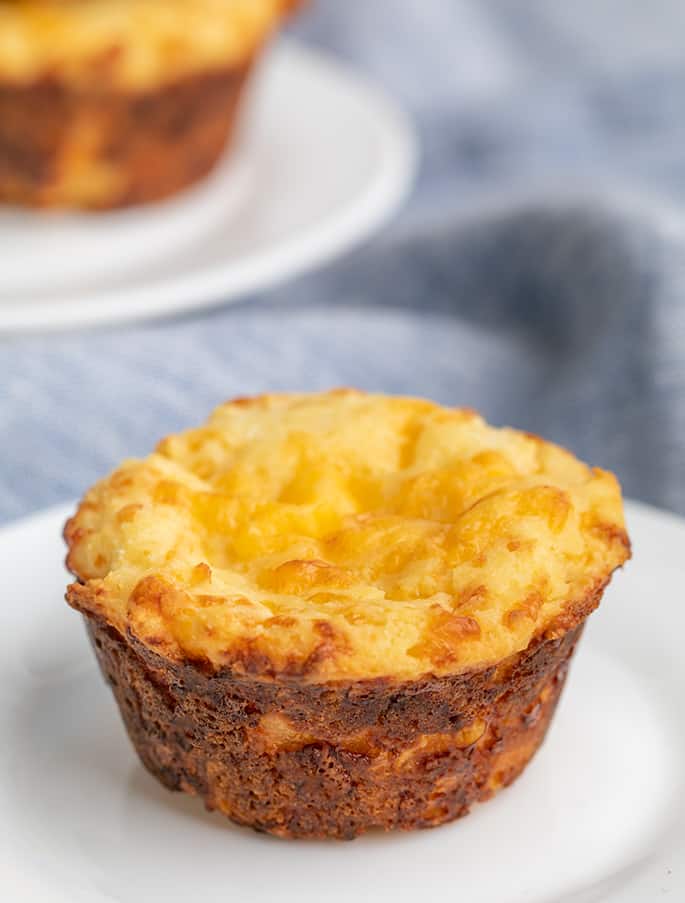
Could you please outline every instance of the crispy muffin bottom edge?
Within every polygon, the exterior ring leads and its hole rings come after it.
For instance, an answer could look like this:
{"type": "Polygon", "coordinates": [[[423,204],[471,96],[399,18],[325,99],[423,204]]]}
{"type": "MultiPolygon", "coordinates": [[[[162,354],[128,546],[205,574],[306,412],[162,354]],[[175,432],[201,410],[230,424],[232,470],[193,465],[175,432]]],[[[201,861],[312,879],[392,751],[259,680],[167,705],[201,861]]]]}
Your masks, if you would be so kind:
{"type": "Polygon", "coordinates": [[[56,74],[25,85],[0,81],[0,203],[29,207],[104,210],[148,203],[168,198],[205,177],[214,167],[234,134],[242,95],[255,61],[255,57],[237,67],[203,70],[159,85],[156,89],[135,92],[115,88],[84,86],[82,90],[61,81],[56,74]]]}
{"type": "Polygon", "coordinates": [[[527,649],[493,666],[452,676],[399,682],[391,679],[310,684],[259,681],[242,676],[202,674],[195,666],[172,663],[132,637],[125,637],[100,617],[88,615],[85,620],[102,673],[112,688],[130,738],[144,766],[168,788],[201,797],[208,808],[218,810],[237,823],[282,837],[351,839],[372,829],[412,829],[436,826],[467,814],[475,803],[485,801],[518,777],[544,740],[565,681],[568,665],[583,629],[583,621],[562,634],[534,640],[527,649]]]}

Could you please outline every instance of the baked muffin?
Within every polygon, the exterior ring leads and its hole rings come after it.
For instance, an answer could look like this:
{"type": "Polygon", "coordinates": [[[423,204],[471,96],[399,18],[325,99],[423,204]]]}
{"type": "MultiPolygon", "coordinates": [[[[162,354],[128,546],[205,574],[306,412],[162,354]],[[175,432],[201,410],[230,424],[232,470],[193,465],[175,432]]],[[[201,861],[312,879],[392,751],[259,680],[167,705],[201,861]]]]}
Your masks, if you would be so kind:
{"type": "Polygon", "coordinates": [[[0,201],[23,205],[71,208],[109,208],[163,199],[201,178],[211,170],[232,135],[239,99],[261,46],[297,0],[0,0],[0,201]]]}
{"type": "Polygon", "coordinates": [[[169,788],[197,795],[238,823],[283,836],[351,838],[367,830],[434,826],[456,818],[515,779],[544,739],[586,618],[597,606],[613,571],[630,557],[619,486],[612,474],[588,467],[562,449],[527,433],[489,427],[476,413],[417,400],[343,390],[311,395],[269,395],[232,401],[219,408],[204,427],[165,439],[148,459],[127,462],[90,490],[66,528],[68,566],[78,580],[68,588],[67,601],[85,616],[100,667],[113,689],[129,734],[144,765],[169,788]]]}

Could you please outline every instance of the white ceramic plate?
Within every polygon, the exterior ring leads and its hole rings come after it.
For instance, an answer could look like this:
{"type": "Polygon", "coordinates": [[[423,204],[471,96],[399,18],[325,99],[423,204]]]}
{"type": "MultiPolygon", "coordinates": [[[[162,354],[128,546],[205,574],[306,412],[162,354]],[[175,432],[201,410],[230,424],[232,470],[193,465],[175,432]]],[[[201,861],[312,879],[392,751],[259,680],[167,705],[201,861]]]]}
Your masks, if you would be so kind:
{"type": "Polygon", "coordinates": [[[286,42],[271,50],[252,85],[236,147],[210,179],[174,200],[133,211],[74,215],[51,215],[7,209],[0,211],[0,331],[80,326],[153,316],[221,304],[270,285],[338,254],[376,229],[399,206],[411,183],[416,158],[414,132],[405,117],[389,100],[344,67],[316,53],[286,42]]]}
{"type": "Polygon", "coordinates": [[[52,510],[0,531],[4,591],[0,657],[0,884],[7,903],[94,903],[144,900],[269,903],[451,901],[470,903],[646,903],[685,900],[685,657],[682,652],[685,618],[681,589],[685,583],[685,521],[643,506],[630,505],[628,518],[636,557],[616,579],[585,634],[564,697],[546,744],[520,780],[463,820],[428,832],[364,837],[352,843],[286,842],[238,828],[217,814],[205,813],[200,801],[169,793],[142,769],[130,747],[112,699],[97,670],[80,621],[61,600],[65,578],[60,530],[68,509],[52,510]]]}

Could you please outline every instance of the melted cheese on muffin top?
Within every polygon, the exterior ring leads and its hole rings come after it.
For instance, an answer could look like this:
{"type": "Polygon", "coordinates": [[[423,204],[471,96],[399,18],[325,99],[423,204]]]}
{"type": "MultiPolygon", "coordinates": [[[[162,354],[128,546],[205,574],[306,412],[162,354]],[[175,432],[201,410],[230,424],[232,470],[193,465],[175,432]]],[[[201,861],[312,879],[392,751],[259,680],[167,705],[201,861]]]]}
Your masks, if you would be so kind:
{"type": "Polygon", "coordinates": [[[103,82],[112,82],[126,88],[144,89],[204,68],[237,66],[250,57],[286,11],[293,6],[294,0],[0,0],[0,79],[24,82],[47,76],[95,89],[103,82]],[[82,84],[84,78],[92,79],[90,84],[82,84]]]}
{"type": "Polygon", "coordinates": [[[592,609],[610,575],[629,555],[619,486],[612,474],[588,467],[557,446],[521,432],[490,427],[473,411],[443,408],[428,401],[342,391],[308,395],[270,395],[226,403],[200,428],[165,439],[148,459],[127,462],[89,492],[66,530],[70,568],[83,582],[69,588],[69,601],[83,611],[94,613],[171,659],[198,661],[211,668],[306,681],[447,674],[494,663],[525,648],[535,636],[557,634],[592,609]]]}

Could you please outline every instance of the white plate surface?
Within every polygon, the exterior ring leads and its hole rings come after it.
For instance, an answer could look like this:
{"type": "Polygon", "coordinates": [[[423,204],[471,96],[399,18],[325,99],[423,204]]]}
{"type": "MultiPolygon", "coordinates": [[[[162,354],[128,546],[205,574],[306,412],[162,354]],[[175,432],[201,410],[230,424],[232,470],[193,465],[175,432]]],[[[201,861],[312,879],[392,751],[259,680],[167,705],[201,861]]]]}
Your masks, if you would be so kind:
{"type": "Polygon", "coordinates": [[[247,99],[237,145],[210,179],[174,200],[132,211],[74,215],[51,215],[0,208],[0,331],[80,326],[140,318],[220,304],[261,289],[339,254],[378,227],[399,206],[411,183],[416,155],[414,133],[406,118],[388,99],[341,65],[317,53],[286,42],[275,47],[265,59],[247,99]]]}
{"type": "Polygon", "coordinates": [[[461,821],[426,832],[366,837],[351,843],[285,842],[236,827],[217,814],[206,813],[199,801],[167,792],[142,769],[130,747],[109,692],[98,673],[78,616],[60,602],[64,583],[60,529],[68,509],[52,510],[0,531],[4,579],[3,627],[0,637],[0,879],[4,899],[32,903],[93,903],[148,900],[222,902],[404,901],[458,900],[467,903],[646,903],[685,900],[685,658],[682,653],[685,617],[681,591],[685,581],[685,521],[643,506],[630,505],[628,518],[636,557],[617,578],[585,634],[564,697],[546,744],[518,782],[461,821]]]}

